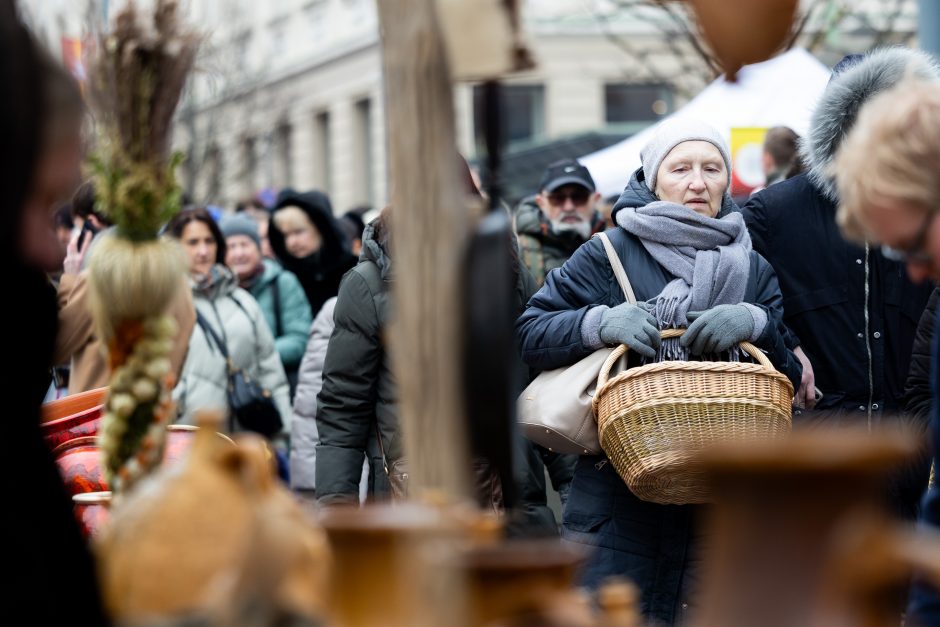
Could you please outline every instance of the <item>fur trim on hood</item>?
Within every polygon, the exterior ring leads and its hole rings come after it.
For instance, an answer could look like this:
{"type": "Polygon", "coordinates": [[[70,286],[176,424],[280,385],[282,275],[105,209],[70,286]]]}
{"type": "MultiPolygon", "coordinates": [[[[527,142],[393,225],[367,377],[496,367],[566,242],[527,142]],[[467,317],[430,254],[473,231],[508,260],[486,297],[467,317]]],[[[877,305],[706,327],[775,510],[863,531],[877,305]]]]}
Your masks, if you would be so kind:
{"type": "Polygon", "coordinates": [[[811,121],[811,127],[808,137],[801,141],[800,153],[807,166],[808,175],[813,185],[834,203],[838,203],[838,194],[832,169],[836,153],[842,141],[854,124],[861,108],[871,97],[896,85],[908,77],[929,80],[940,80],[940,66],[928,53],[900,47],[892,47],[873,51],[856,64],[840,74],[833,76],[815,109],[811,121]]]}

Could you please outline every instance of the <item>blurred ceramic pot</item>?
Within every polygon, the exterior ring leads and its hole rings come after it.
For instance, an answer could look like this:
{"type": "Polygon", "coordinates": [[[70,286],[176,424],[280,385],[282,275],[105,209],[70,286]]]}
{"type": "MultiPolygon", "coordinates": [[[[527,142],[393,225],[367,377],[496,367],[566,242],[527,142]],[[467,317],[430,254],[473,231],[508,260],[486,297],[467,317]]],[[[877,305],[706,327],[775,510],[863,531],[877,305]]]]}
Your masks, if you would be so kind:
{"type": "Polygon", "coordinates": [[[72,439],[60,445],[54,449],[53,454],[69,496],[92,492],[99,492],[108,490],[105,479],[100,450],[97,444],[97,438],[90,435],[72,439]]]}
{"type": "MultiPolygon", "coordinates": [[[[196,435],[200,428],[193,425],[174,424],[167,426],[167,439],[164,452],[163,461],[164,466],[176,463],[187,455],[193,445],[196,435]]],[[[225,435],[217,432],[216,436],[234,447],[234,441],[225,435]]]]}
{"type": "Polygon", "coordinates": [[[42,424],[41,429],[43,437],[46,443],[52,450],[69,441],[77,438],[97,435],[101,420],[103,405],[99,405],[80,412],[42,424]]]}
{"type": "Polygon", "coordinates": [[[81,494],[76,494],[72,496],[74,511],[76,518],[83,535],[87,539],[94,537],[107,522],[109,518],[109,510],[111,499],[111,491],[101,491],[81,494]]]}

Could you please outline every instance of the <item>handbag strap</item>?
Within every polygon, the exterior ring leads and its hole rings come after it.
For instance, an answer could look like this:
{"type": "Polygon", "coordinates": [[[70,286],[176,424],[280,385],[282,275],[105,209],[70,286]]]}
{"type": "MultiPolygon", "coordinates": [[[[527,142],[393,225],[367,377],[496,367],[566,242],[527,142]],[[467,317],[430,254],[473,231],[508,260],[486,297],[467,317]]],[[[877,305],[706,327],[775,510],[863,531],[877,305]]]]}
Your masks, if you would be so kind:
{"type": "Polygon", "coordinates": [[[210,340],[210,346],[213,342],[220,352],[227,361],[229,360],[229,355],[225,344],[202,314],[196,309],[196,321],[205,334],[210,340]]]}
{"type": "Polygon", "coordinates": [[[272,283],[271,288],[273,299],[273,306],[275,322],[275,338],[281,337],[283,334],[283,330],[279,285],[279,275],[277,275],[272,283]]]}
{"type": "Polygon", "coordinates": [[[595,235],[600,238],[604,247],[615,277],[626,299],[626,303],[636,304],[637,300],[629,279],[624,267],[609,238],[606,233],[602,232],[595,235]]]}

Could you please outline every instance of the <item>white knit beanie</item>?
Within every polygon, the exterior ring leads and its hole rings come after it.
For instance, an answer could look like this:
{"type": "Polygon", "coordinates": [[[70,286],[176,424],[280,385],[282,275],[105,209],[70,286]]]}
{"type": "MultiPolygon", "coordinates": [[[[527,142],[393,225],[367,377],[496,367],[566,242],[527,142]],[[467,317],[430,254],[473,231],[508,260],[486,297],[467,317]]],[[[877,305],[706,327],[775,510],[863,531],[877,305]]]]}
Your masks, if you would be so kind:
{"type": "Polygon", "coordinates": [[[731,164],[730,153],[724,139],[716,129],[707,123],[688,117],[673,117],[662,122],[656,128],[652,138],[640,152],[645,181],[648,188],[655,193],[657,172],[662,162],[673,148],[684,141],[705,141],[714,145],[719,151],[726,165],[729,187],[731,179],[731,164]]]}

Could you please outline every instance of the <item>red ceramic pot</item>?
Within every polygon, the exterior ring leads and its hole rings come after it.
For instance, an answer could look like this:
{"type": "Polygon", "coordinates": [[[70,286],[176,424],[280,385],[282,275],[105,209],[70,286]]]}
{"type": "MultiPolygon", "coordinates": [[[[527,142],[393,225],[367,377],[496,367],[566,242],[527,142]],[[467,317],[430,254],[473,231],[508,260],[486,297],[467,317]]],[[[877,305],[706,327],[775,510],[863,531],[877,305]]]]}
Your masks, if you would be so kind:
{"type": "Polygon", "coordinates": [[[93,492],[99,492],[109,490],[105,481],[100,450],[97,445],[96,437],[86,436],[69,440],[52,451],[67,491],[71,495],[93,492]]]}
{"type": "Polygon", "coordinates": [[[43,437],[50,449],[54,450],[61,445],[73,439],[88,436],[93,436],[97,435],[102,416],[103,404],[59,419],[44,423],[41,426],[43,437]]]}
{"type": "Polygon", "coordinates": [[[107,522],[109,518],[109,510],[112,492],[102,491],[72,495],[74,512],[81,531],[86,539],[92,538],[107,522]]]}
{"type": "MultiPolygon", "coordinates": [[[[174,424],[167,426],[167,441],[165,447],[163,459],[163,465],[168,466],[175,463],[187,455],[193,443],[196,434],[199,430],[199,427],[191,425],[174,424]]],[[[234,445],[233,441],[223,434],[217,432],[217,436],[231,444],[234,445]]]]}

